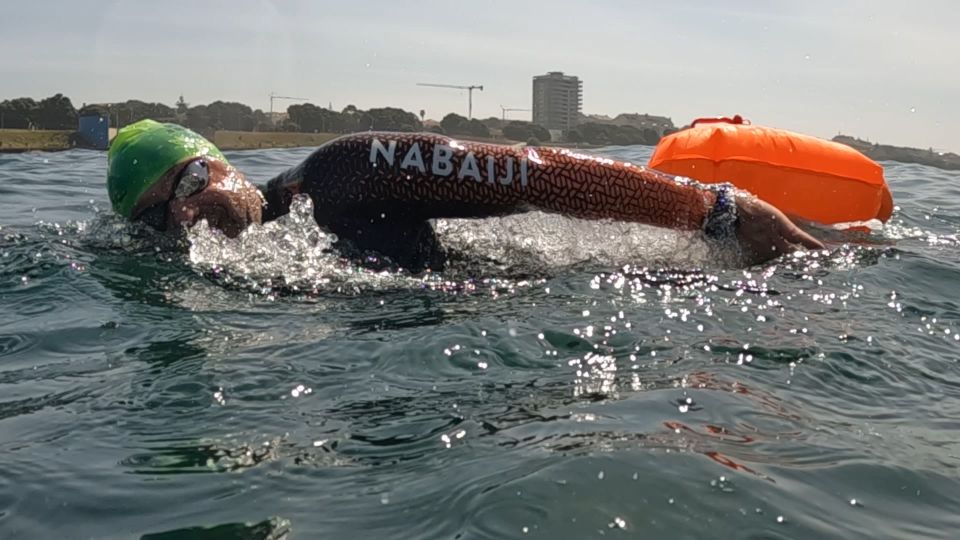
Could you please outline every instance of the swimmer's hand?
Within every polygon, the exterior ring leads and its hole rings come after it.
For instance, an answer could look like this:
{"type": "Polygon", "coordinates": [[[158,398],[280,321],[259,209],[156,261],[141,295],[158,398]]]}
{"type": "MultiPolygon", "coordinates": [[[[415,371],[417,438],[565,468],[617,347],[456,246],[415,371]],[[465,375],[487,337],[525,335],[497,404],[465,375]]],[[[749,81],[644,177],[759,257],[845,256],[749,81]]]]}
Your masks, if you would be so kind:
{"type": "Polygon", "coordinates": [[[760,262],[805,248],[810,249],[824,249],[824,245],[819,241],[802,230],[780,211],[773,206],[749,194],[740,192],[736,198],[738,210],[739,224],[737,230],[737,236],[741,246],[752,262],[760,262]]]}

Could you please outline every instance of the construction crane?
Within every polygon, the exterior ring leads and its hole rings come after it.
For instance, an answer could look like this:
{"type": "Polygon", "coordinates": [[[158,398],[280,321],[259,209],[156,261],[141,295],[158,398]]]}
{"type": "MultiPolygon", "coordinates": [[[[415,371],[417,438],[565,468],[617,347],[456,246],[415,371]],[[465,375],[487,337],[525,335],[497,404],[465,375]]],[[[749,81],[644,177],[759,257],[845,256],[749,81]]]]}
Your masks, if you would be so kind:
{"type": "Polygon", "coordinates": [[[521,112],[519,111],[530,112],[532,109],[522,108],[510,108],[500,105],[502,112],[502,121],[505,122],[506,118],[506,113],[509,112],[521,112]]]}
{"type": "Polygon", "coordinates": [[[273,119],[274,101],[276,100],[284,100],[305,101],[309,101],[309,98],[305,98],[285,96],[281,96],[272,92],[269,94],[270,100],[270,118],[272,123],[273,119]]]}
{"type": "Polygon", "coordinates": [[[446,88],[456,89],[468,91],[468,119],[472,119],[472,93],[475,88],[483,92],[483,85],[466,85],[468,86],[460,85],[437,84],[431,83],[417,83],[418,86],[446,88]]]}

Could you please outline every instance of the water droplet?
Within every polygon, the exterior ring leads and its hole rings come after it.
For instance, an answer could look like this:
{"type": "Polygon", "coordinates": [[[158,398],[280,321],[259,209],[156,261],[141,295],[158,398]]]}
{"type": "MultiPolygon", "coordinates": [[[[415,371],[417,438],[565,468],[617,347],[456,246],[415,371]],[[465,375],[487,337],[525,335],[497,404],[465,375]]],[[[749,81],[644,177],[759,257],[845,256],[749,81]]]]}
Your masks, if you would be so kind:
{"type": "Polygon", "coordinates": [[[626,529],[626,522],[623,518],[615,517],[613,522],[607,525],[610,528],[615,528],[626,529]]]}

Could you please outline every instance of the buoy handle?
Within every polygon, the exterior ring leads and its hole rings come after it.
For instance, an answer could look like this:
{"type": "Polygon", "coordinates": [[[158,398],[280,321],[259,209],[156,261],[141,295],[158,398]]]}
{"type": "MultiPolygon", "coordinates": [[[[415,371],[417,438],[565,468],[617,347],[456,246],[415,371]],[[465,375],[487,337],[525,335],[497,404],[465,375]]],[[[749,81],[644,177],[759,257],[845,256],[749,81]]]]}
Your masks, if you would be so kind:
{"type": "Polygon", "coordinates": [[[744,119],[741,115],[737,114],[732,117],[711,117],[697,118],[691,123],[691,127],[695,126],[699,123],[725,123],[739,125],[749,125],[752,123],[748,120],[744,119]]]}

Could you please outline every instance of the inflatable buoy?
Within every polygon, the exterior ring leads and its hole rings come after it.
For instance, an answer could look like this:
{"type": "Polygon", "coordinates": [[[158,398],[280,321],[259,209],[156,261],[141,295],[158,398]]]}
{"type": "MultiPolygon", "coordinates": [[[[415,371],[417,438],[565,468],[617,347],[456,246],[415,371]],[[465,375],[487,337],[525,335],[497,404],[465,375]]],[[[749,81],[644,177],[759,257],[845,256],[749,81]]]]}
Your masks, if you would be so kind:
{"type": "Polygon", "coordinates": [[[878,219],[885,222],[893,211],[893,202],[880,165],[853,148],[843,144],[783,130],[753,125],[738,115],[731,118],[703,118],[695,120],[689,128],[664,137],[657,146],[649,162],[650,168],[691,178],[704,183],[729,182],[742,189],[747,190],[791,216],[825,224],[846,223],[878,219]]]}

